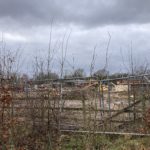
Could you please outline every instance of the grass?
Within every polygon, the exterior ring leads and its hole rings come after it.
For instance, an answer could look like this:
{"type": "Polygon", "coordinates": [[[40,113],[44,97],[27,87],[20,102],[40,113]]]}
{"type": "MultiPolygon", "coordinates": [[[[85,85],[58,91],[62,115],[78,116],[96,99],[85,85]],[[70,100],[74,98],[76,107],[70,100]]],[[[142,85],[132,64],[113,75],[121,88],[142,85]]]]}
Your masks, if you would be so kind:
{"type": "Polygon", "coordinates": [[[61,144],[62,150],[146,150],[150,149],[150,138],[148,137],[138,137],[138,138],[127,136],[110,136],[112,137],[99,135],[97,136],[93,136],[89,137],[88,135],[67,135],[69,136],[64,136],[64,137],[61,144]]]}

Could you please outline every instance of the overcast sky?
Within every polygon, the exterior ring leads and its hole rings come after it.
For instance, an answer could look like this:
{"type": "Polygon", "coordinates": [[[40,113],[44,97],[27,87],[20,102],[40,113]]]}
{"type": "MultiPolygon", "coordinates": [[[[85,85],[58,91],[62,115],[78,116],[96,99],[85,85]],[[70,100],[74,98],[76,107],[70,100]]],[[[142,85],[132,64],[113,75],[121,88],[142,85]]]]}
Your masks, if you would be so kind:
{"type": "MultiPolygon", "coordinates": [[[[129,65],[129,52],[131,49],[131,44],[132,42],[133,55],[136,65],[142,65],[149,62],[150,52],[150,1],[148,0],[42,0],[0,0],[0,32],[3,33],[7,48],[16,49],[21,46],[22,53],[25,58],[25,62],[21,70],[30,72],[32,71],[32,67],[31,63],[36,55],[46,59],[47,54],[51,22],[53,19],[52,40],[52,47],[54,47],[57,40],[59,44],[65,35],[66,38],[70,34],[68,45],[67,56],[67,62],[65,66],[66,70],[69,70],[69,63],[73,64],[72,60],[74,56],[74,63],[76,68],[80,67],[85,69],[87,73],[88,73],[94,47],[96,46],[96,55],[95,70],[103,68],[105,63],[105,57],[107,45],[109,39],[108,32],[111,36],[111,38],[108,55],[109,59],[108,68],[111,72],[123,72],[129,65]]],[[[53,64],[53,70],[59,70],[59,60],[61,48],[56,46],[55,58],[53,64]]]]}

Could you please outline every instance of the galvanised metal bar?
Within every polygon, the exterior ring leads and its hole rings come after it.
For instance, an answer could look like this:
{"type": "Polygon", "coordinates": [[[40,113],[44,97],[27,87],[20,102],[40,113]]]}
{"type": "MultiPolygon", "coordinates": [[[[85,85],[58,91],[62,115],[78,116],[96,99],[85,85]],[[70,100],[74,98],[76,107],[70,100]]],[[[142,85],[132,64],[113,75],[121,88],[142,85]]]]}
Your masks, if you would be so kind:
{"type": "Polygon", "coordinates": [[[107,99],[109,111],[109,115],[110,121],[109,119],[110,123],[109,121],[110,125],[110,130],[111,128],[111,110],[110,112],[111,108],[111,104],[110,95],[110,89],[111,91],[110,86],[110,82],[108,80],[108,89],[107,98],[109,99],[107,99]]]}
{"type": "MultiPolygon", "coordinates": [[[[135,133],[131,132],[133,133],[127,132],[105,132],[97,131],[93,133],[92,131],[92,134],[99,134],[114,135],[124,135],[139,136],[143,136],[150,137],[150,134],[139,133],[135,133]]],[[[82,134],[91,133],[91,131],[86,131],[72,130],[61,130],[61,132],[66,133],[75,133],[82,134]]]]}
{"type": "MultiPolygon", "coordinates": [[[[131,90],[129,78],[127,79],[128,81],[128,103],[129,107],[131,103],[130,96],[130,90],[131,90]]],[[[131,116],[130,115],[130,111],[129,114],[129,119],[131,116]]]]}

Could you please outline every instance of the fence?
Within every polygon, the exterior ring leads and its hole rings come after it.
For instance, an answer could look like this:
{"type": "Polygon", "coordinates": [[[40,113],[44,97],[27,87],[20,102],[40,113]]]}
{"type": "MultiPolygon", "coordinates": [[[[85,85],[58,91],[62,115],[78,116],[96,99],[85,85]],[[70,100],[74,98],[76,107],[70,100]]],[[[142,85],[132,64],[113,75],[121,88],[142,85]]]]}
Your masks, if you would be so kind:
{"type": "Polygon", "coordinates": [[[142,75],[140,76],[131,76],[123,78],[101,80],[93,78],[82,78],[34,81],[15,81],[12,79],[1,79],[0,89],[1,93],[0,102],[0,113],[1,117],[0,124],[1,124],[0,131],[4,133],[4,139],[10,137],[11,132],[12,130],[14,135],[16,133],[21,136],[24,132],[23,130],[27,130],[28,132],[32,132],[36,131],[41,132],[54,131],[60,134],[63,132],[70,132],[85,133],[87,132],[101,134],[122,134],[145,135],[150,135],[150,83],[149,79],[150,75],[142,75]]]}

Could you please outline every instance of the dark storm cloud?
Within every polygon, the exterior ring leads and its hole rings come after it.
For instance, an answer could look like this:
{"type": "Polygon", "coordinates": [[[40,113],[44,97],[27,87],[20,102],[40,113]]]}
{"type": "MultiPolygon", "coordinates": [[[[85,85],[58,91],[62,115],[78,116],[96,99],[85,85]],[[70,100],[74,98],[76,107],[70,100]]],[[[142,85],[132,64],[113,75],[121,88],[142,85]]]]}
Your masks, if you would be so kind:
{"type": "MultiPolygon", "coordinates": [[[[110,45],[109,55],[110,57],[109,66],[109,70],[114,71],[119,70],[123,67],[122,62],[122,58],[120,55],[120,46],[123,50],[125,59],[128,54],[129,49],[128,45],[133,41],[134,53],[142,57],[138,59],[140,64],[146,58],[142,56],[150,57],[149,50],[150,44],[149,40],[150,36],[150,0],[0,0],[0,30],[4,35],[3,37],[9,47],[18,47],[18,45],[23,45],[24,57],[29,56],[28,61],[32,63],[34,54],[36,56],[36,51],[41,50],[42,54],[46,56],[48,47],[50,27],[49,27],[52,17],[54,21],[52,36],[52,45],[54,46],[56,41],[61,42],[67,29],[72,31],[68,48],[67,56],[72,62],[72,55],[76,56],[75,57],[76,66],[84,68],[88,73],[94,45],[98,45],[96,50],[97,56],[95,69],[103,68],[105,61],[105,56],[108,39],[108,30],[112,37],[110,45]]],[[[55,55],[57,61],[59,57],[60,52],[55,55]]],[[[59,69],[57,64],[55,69],[59,69]]],[[[128,59],[124,61],[128,63],[128,59]]],[[[60,49],[57,51],[61,51],[61,47],[60,49]]]]}
{"type": "Polygon", "coordinates": [[[71,23],[79,25],[90,26],[95,26],[113,24],[119,24],[150,23],[150,0],[42,0],[44,1],[38,0],[0,0],[0,18],[8,22],[10,21],[14,21],[20,24],[25,25],[45,25],[49,24],[51,18],[53,18],[60,23],[71,23]]]}

